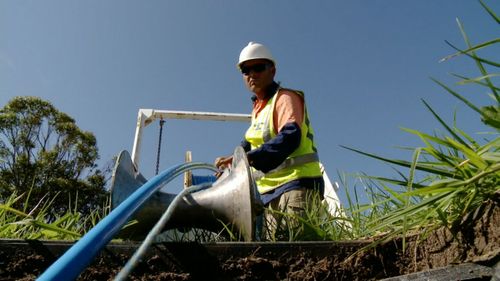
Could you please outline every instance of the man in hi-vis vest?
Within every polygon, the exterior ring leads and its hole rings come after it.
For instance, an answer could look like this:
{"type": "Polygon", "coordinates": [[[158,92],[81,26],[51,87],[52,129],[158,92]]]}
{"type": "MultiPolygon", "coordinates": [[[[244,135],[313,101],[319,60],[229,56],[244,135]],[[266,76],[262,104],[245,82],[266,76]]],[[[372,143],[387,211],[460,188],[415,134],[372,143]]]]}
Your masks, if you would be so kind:
{"type": "MultiPolygon", "coordinates": [[[[240,52],[238,65],[247,88],[254,94],[252,98],[253,106],[251,124],[246,133],[242,145],[247,154],[248,162],[253,169],[259,193],[265,206],[275,210],[296,215],[303,216],[307,207],[314,198],[322,198],[324,186],[317,150],[314,141],[314,135],[310,122],[305,102],[304,92],[283,88],[273,80],[276,73],[276,63],[269,50],[262,44],[251,42],[240,52]]],[[[265,236],[269,239],[280,239],[274,234],[278,224],[282,224],[280,215],[276,212],[267,211],[265,215],[267,232],[265,236]]],[[[232,163],[232,156],[216,158],[215,165],[222,170],[232,163]]]]}

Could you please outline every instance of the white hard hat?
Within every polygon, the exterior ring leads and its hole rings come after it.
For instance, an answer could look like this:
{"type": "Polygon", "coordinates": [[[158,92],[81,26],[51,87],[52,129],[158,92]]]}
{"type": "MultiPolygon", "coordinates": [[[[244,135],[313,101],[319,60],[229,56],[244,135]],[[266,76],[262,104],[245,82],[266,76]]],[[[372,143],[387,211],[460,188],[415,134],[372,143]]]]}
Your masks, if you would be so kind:
{"type": "Polygon", "coordinates": [[[270,52],[265,46],[259,43],[251,42],[249,42],[247,46],[242,50],[239,56],[239,57],[238,67],[240,67],[242,63],[249,60],[258,59],[265,59],[269,60],[275,65],[276,65],[275,61],[270,52]]]}

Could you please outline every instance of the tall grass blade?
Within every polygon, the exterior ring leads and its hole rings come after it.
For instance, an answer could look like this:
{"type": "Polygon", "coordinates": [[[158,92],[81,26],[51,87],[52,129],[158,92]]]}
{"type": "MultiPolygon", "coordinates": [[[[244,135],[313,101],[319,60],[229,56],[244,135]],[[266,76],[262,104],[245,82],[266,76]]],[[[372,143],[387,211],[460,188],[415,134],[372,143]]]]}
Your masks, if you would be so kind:
{"type": "MultiPolygon", "coordinates": [[[[500,88],[497,87],[493,85],[490,86],[490,85],[484,82],[480,81],[475,81],[475,80],[471,82],[482,86],[483,86],[491,88],[492,86],[496,91],[500,91],[500,88]]],[[[453,73],[450,74],[452,75],[463,80],[472,80],[472,78],[465,77],[465,76],[453,73]]]]}
{"type": "Polygon", "coordinates": [[[442,140],[436,137],[431,136],[420,132],[415,130],[407,129],[402,129],[411,133],[415,134],[421,138],[421,139],[428,147],[424,148],[427,153],[432,156],[436,159],[442,162],[434,163],[435,166],[445,166],[446,163],[450,167],[454,167],[455,163],[451,160],[455,160],[448,154],[443,153],[439,150],[434,147],[430,142],[431,141],[446,147],[452,147],[452,145],[447,141],[442,140]]]}
{"type": "Polygon", "coordinates": [[[463,137],[470,143],[469,147],[476,149],[478,149],[480,146],[480,144],[471,136],[462,130],[456,127],[454,129],[463,137]]]}
{"type": "Polygon", "coordinates": [[[482,111],[473,104],[470,102],[465,98],[451,89],[450,88],[439,81],[433,78],[430,79],[432,80],[438,84],[446,90],[451,94],[463,102],[472,109],[477,112],[481,114],[482,114],[482,111]]]}
{"type": "Polygon", "coordinates": [[[474,78],[467,79],[457,82],[457,84],[462,85],[471,84],[469,83],[474,83],[479,84],[480,81],[494,77],[499,77],[500,75],[500,73],[492,73],[487,75],[474,78]]]}
{"type": "Polygon", "coordinates": [[[4,204],[0,204],[0,209],[2,209],[8,212],[10,212],[18,216],[24,217],[28,217],[29,215],[23,212],[9,206],[4,204]]]}
{"type": "MultiPolygon", "coordinates": [[[[341,147],[375,159],[382,160],[382,161],[402,166],[410,168],[411,166],[411,162],[406,161],[402,160],[395,160],[382,157],[369,153],[365,152],[352,148],[351,148],[341,145],[341,147]]],[[[416,169],[447,177],[451,177],[452,179],[456,175],[446,170],[440,169],[430,166],[425,166],[421,164],[416,165],[416,169]]]]}
{"type": "Polygon", "coordinates": [[[406,128],[401,128],[401,130],[405,131],[412,134],[417,135],[424,143],[428,144],[430,142],[428,141],[433,142],[437,144],[445,146],[449,146],[449,144],[447,141],[435,136],[430,135],[425,133],[423,133],[417,130],[406,128]]]}
{"type": "MultiPolygon", "coordinates": [[[[496,67],[500,67],[500,64],[494,61],[489,60],[479,57],[473,53],[462,53],[470,58],[471,58],[477,62],[483,63],[496,67]]],[[[446,43],[451,47],[460,52],[462,52],[461,49],[460,49],[449,42],[445,40],[446,43]]]]}
{"type": "MultiPolygon", "coordinates": [[[[488,151],[492,149],[496,150],[494,151],[499,151],[500,147],[500,137],[495,138],[495,139],[484,145],[478,149],[478,153],[482,155],[486,153],[488,151]]],[[[496,155],[499,156],[500,156],[500,155],[496,155]]]]}
{"type": "Polygon", "coordinates": [[[26,221],[26,223],[38,226],[44,229],[53,231],[57,233],[63,233],[71,236],[77,238],[77,237],[81,237],[81,234],[76,232],[65,229],[54,225],[45,223],[37,220],[28,220],[30,221],[26,221]]]}
{"type": "Polygon", "coordinates": [[[450,138],[447,138],[450,143],[455,146],[456,149],[461,151],[468,159],[471,163],[472,164],[481,169],[483,169],[487,167],[487,163],[478,155],[472,150],[468,147],[462,144],[457,142],[450,138]]]}
{"type": "MultiPolygon", "coordinates": [[[[484,76],[488,74],[482,63],[477,57],[474,51],[470,52],[474,59],[482,75],[484,76]]],[[[469,48],[471,47],[471,44],[466,33],[462,23],[457,19],[457,23],[464,39],[464,40],[469,48]]],[[[500,97],[497,92],[498,91],[494,90],[493,84],[489,78],[485,79],[485,80],[493,92],[494,95],[498,103],[499,101],[500,103],[500,97]]]]}
{"type": "MultiPolygon", "coordinates": [[[[365,176],[368,178],[383,182],[389,183],[395,185],[404,187],[408,186],[408,180],[403,181],[384,177],[372,176],[365,176]]],[[[416,188],[421,188],[426,186],[418,183],[413,183],[413,187],[416,188]]]]}
{"type": "Polygon", "coordinates": [[[500,23],[500,18],[495,14],[493,10],[492,10],[481,0],[479,0],[480,3],[483,7],[492,17],[499,25],[500,23]]]}
{"type": "MultiPolygon", "coordinates": [[[[428,207],[439,201],[449,197],[453,194],[454,190],[427,198],[423,200],[418,204],[413,205],[407,208],[401,209],[380,218],[380,220],[372,223],[371,231],[384,230],[382,229],[392,228],[398,225],[402,218],[406,216],[410,216],[414,215],[423,210],[425,210],[424,214],[428,214],[428,207]]],[[[415,220],[422,220],[422,218],[418,216],[414,216],[415,220]]],[[[422,227],[425,225],[421,222],[422,227]]]]}
{"type": "Polygon", "coordinates": [[[499,43],[500,43],[500,38],[495,38],[497,39],[492,40],[476,45],[465,50],[460,50],[460,49],[456,47],[448,41],[444,41],[453,48],[459,52],[456,53],[448,56],[440,60],[439,62],[443,62],[455,57],[462,55],[462,54],[467,55],[475,59],[478,59],[484,62],[488,62],[488,64],[490,64],[494,66],[500,66],[498,63],[479,58],[473,52],[494,44],[499,43]],[[468,54],[471,53],[473,54],[468,54]]]}

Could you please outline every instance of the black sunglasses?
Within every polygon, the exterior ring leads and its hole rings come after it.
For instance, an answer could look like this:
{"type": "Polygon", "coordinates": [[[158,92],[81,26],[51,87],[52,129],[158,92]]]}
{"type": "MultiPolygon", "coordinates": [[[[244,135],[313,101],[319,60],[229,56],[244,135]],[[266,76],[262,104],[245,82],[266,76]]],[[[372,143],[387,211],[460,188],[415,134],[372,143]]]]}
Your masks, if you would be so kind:
{"type": "Polygon", "coordinates": [[[258,63],[260,64],[255,64],[251,66],[242,66],[240,70],[243,75],[248,75],[253,71],[256,73],[260,73],[267,69],[269,65],[268,63],[258,63]]]}

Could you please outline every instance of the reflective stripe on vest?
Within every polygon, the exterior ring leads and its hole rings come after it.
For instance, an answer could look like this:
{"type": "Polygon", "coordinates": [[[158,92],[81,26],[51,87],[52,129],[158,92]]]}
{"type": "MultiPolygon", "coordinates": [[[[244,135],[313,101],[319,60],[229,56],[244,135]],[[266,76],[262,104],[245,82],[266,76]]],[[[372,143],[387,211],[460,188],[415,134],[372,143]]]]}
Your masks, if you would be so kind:
{"type": "Polygon", "coordinates": [[[266,173],[257,170],[253,171],[253,175],[256,180],[258,180],[265,176],[267,174],[271,174],[277,172],[286,168],[295,167],[304,164],[314,162],[319,162],[319,158],[317,153],[312,153],[308,154],[300,155],[295,157],[284,159],[286,160],[276,168],[266,173]]]}
{"type": "MultiPolygon", "coordinates": [[[[314,144],[312,127],[310,125],[305,103],[304,101],[304,119],[301,125],[301,139],[299,147],[281,164],[276,168],[265,174],[254,169],[254,175],[260,193],[264,193],[272,190],[287,182],[301,178],[321,176],[318,155],[314,144]]],[[[280,89],[268,102],[256,118],[253,114],[252,119],[252,123],[245,136],[247,141],[251,144],[252,149],[259,147],[265,142],[276,136],[274,128],[273,114],[277,97],[280,89]]],[[[302,92],[290,90],[296,93],[302,97],[304,97],[302,92]]]]}

